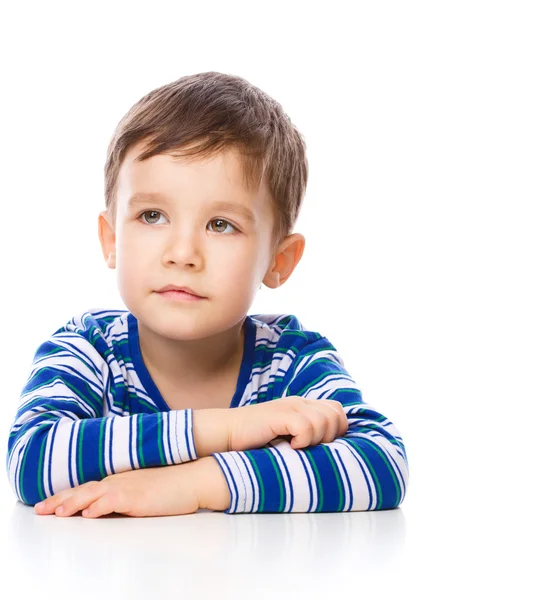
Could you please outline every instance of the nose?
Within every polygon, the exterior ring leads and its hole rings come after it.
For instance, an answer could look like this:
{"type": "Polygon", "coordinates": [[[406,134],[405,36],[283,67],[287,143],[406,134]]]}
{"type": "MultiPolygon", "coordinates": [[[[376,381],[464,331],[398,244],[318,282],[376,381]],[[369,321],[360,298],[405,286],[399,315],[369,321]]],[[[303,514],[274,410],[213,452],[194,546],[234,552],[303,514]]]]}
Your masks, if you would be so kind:
{"type": "Polygon", "coordinates": [[[191,264],[198,267],[202,265],[203,261],[203,250],[202,245],[203,241],[203,237],[197,227],[193,227],[189,222],[186,226],[173,228],[167,237],[163,258],[164,262],[169,263],[174,263],[182,265],[191,264]]]}

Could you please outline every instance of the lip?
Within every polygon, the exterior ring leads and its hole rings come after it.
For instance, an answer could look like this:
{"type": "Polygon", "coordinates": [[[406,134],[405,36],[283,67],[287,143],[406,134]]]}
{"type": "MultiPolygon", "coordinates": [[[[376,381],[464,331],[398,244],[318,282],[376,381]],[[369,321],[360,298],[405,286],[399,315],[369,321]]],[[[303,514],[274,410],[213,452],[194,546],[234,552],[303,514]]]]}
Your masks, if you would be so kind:
{"type": "Polygon", "coordinates": [[[170,291],[174,291],[185,292],[193,296],[200,298],[205,298],[200,295],[190,288],[185,286],[167,285],[162,288],[156,291],[159,293],[170,291]]]}

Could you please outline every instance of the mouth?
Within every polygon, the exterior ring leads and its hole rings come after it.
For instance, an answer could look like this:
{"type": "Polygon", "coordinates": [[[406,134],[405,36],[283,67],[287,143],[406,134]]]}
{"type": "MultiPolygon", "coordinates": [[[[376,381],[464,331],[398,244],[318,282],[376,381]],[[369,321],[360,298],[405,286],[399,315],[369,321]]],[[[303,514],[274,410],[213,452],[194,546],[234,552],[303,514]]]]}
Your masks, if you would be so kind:
{"type": "Polygon", "coordinates": [[[187,287],[179,286],[169,285],[157,290],[157,293],[164,293],[173,292],[182,293],[199,298],[205,298],[197,293],[192,289],[187,287]]]}
{"type": "Polygon", "coordinates": [[[167,299],[182,301],[190,302],[194,302],[206,299],[205,297],[198,296],[184,291],[173,289],[162,291],[157,293],[163,297],[167,299]]]}

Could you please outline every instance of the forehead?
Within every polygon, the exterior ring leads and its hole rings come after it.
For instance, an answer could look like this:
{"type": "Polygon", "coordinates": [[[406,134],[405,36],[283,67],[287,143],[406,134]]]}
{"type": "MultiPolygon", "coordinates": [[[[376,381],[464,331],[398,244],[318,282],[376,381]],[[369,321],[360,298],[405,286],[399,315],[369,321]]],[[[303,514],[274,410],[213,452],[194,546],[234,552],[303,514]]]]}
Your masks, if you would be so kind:
{"type": "Polygon", "coordinates": [[[242,215],[247,211],[254,215],[273,216],[272,201],[266,182],[256,183],[248,187],[245,182],[240,153],[233,147],[206,158],[176,156],[169,154],[159,154],[142,161],[137,158],[145,149],[144,143],[140,142],[131,148],[126,155],[120,169],[117,184],[118,205],[128,207],[147,200],[164,198],[167,202],[233,204],[240,205],[242,215]]]}

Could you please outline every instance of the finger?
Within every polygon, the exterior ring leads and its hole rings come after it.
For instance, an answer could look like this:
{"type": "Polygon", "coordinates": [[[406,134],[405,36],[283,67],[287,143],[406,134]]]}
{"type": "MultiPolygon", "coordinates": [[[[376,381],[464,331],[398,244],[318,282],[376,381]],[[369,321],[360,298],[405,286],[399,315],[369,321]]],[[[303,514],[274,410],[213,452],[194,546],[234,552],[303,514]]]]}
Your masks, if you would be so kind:
{"type": "Polygon", "coordinates": [[[337,430],[336,437],[344,437],[348,430],[349,425],[347,416],[341,403],[337,401],[329,400],[324,401],[325,405],[336,411],[338,415],[337,424],[337,430]]]}
{"type": "Polygon", "coordinates": [[[327,440],[330,427],[330,421],[322,405],[316,401],[305,407],[313,426],[313,433],[310,445],[315,446],[321,443],[322,441],[327,440]]]}
{"type": "Polygon", "coordinates": [[[327,419],[324,413],[316,406],[304,403],[299,406],[294,408],[294,412],[302,417],[302,420],[299,422],[300,430],[296,432],[295,442],[291,444],[293,448],[304,448],[319,444],[324,436],[327,426],[327,419]]]}
{"type": "Polygon", "coordinates": [[[98,483],[97,481],[91,481],[75,487],[66,489],[51,496],[39,503],[35,504],[34,508],[37,514],[51,514],[55,513],[58,507],[62,505],[75,494],[79,494],[84,489],[93,484],[98,483]]]}
{"type": "Polygon", "coordinates": [[[313,426],[309,418],[297,410],[292,410],[287,413],[285,411],[281,416],[283,420],[283,433],[286,433],[292,436],[291,445],[293,449],[308,447],[314,434],[313,426]]]}
{"type": "Polygon", "coordinates": [[[324,437],[322,440],[323,443],[329,443],[334,441],[338,437],[338,433],[340,429],[340,419],[338,411],[334,410],[335,414],[333,414],[333,407],[326,403],[322,403],[321,406],[327,414],[328,424],[324,437]]]}
{"type": "Polygon", "coordinates": [[[37,514],[53,514],[58,507],[71,496],[74,492],[74,488],[68,489],[53,495],[41,502],[36,504],[34,508],[37,514]]]}
{"type": "Polygon", "coordinates": [[[326,399],[327,400],[310,400],[310,402],[320,402],[323,406],[328,407],[332,410],[336,412],[338,416],[337,423],[336,437],[344,437],[348,430],[349,425],[347,416],[342,405],[339,401],[326,399]]]}
{"type": "Polygon", "coordinates": [[[84,512],[87,514],[81,514],[86,518],[96,518],[110,513],[115,512],[113,501],[113,495],[105,494],[99,498],[95,501],[90,504],[88,508],[84,512]]]}
{"type": "Polygon", "coordinates": [[[85,486],[80,486],[74,494],[68,498],[56,509],[55,514],[59,516],[70,516],[81,510],[87,508],[102,495],[104,494],[105,490],[98,482],[92,482],[97,485],[85,486]]]}
{"type": "Polygon", "coordinates": [[[318,443],[327,443],[331,442],[337,438],[340,427],[340,418],[339,411],[334,407],[330,401],[326,400],[311,400],[308,401],[308,406],[322,412],[327,421],[325,426],[323,435],[320,439],[318,443]]]}
{"type": "Polygon", "coordinates": [[[342,414],[340,420],[340,424],[339,437],[344,437],[346,434],[349,428],[349,423],[348,418],[346,414],[342,408],[342,414]]]}

